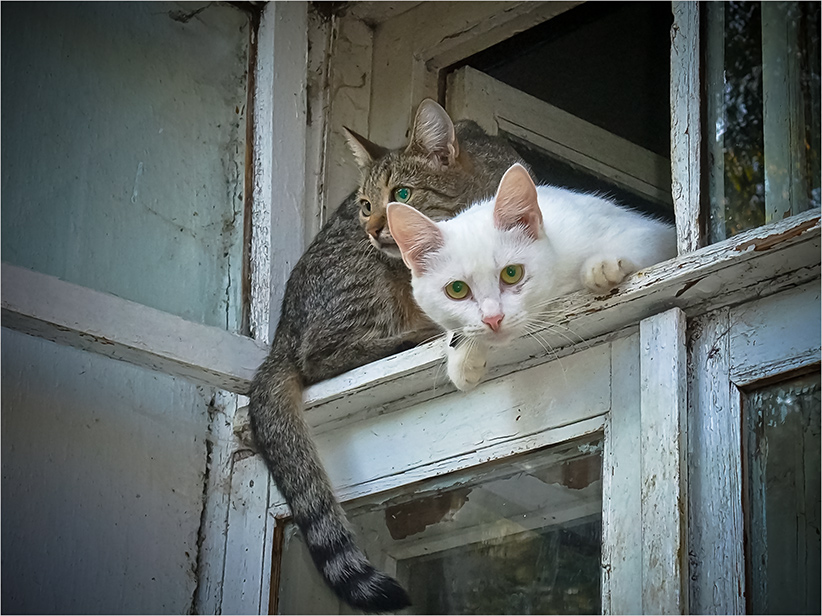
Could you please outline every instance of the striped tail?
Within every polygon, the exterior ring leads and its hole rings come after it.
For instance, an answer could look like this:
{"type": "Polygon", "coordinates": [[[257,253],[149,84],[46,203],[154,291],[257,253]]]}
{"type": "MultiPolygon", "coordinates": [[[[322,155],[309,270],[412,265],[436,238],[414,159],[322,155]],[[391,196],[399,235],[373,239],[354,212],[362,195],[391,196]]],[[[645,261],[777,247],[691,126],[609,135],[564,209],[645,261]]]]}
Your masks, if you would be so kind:
{"type": "Polygon", "coordinates": [[[303,388],[298,371],[290,362],[277,359],[272,352],[257,372],[250,391],[250,419],[255,438],[279,489],[290,506],[293,518],[304,536],[309,551],[317,568],[327,583],[338,596],[352,606],[365,612],[383,612],[396,611],[410,605],[410,600],[398,582],[374,568],[356,544],[344,513],[334,494],[320,461],[303,414],[302,394],[303,388]]]}

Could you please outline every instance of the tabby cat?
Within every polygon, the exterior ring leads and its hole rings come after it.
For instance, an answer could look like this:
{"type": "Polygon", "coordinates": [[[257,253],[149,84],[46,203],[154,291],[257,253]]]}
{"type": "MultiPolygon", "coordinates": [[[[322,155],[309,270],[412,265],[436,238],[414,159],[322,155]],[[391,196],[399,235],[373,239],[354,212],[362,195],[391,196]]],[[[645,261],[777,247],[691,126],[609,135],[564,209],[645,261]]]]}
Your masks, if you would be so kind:
{"type": "Polygon", "coordinates": [[[453,123],[440,105],[427,99],[418,108],[407,148],[392,151],[378,146],[349,130],[349,142],[362,173],[361,188],[342,203],[297,263],[287,283],[280,318],[270,353],[254,377],[250,391],[250,419],[256,442],[305,539],[313,561],[330,587],[348,604],[365,611],[395,611],[410,604],[407,595],[396,581],[375,569],[357,545],[322,466],[303,415],[304,387],[425,341],[441,332],[419,309],[412,296],[409,273],[388,230],[385,211],[388,201],[403,201],[435,220],[447,219],[475,201],[491,196],[506,169],[520,158],[504,140],[486,135],[474,122],[453,123]]]}

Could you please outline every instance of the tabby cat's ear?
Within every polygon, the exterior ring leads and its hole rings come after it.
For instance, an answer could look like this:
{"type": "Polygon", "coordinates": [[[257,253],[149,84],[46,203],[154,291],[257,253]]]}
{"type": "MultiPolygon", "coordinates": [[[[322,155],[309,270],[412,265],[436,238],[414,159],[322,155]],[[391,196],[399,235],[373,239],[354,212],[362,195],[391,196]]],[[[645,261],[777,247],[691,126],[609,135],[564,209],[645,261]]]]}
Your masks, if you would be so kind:
{"type": "Polygon", "coordinates": [[[349,147],[351,148],[358,166],[361,169],[366,169],[370,167],[374,161],[384,156],[389,150],[373,143],[347,127],[343,127],[349,147]]]}
{"type": "Polygon", "coordinates": [[[459,155],[459,148],[453,123],[448,115],[440,105],[431,99],[424,99],[420,104],[417,111],[407,152],[421,153],[444,167],[452,166],[459,155]]]}
{"type": "Polygon", "coordinates": [[[390,232],[401,252],[403,260],[415,276],[426,271],[427,255],[432,252],[439,250],[443,244],[443,240],[441,232],[434,221],[410,206],[395,201],[387,205],[387,218],[390,232]]]}
{"type": "Polygon", "coordinates": [[[517,227],[523,228],[531,238],[536,239],[539,235],[542,223],[542,217],[535,185],[528,171],[518,163],[511,166],[506,172],[501,180],[495,199],[494,212],[494,221],[495,227],[501,230],[507,230],[517,227]]]}

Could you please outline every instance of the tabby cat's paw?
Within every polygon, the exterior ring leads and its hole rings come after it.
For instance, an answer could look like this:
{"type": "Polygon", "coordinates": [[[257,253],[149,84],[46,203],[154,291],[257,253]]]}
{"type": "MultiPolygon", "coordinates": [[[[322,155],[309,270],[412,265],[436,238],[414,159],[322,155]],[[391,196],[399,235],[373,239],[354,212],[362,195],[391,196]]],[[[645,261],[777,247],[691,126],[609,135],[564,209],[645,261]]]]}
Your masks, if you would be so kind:
{"type": "Polygon", "coordinates": [[[630,259],[596,256],[588,259],[583,266],[581,273],[583,285],[593,293],[606,293],[619,284],[630,274],[637,270],[630,259]]]}
{"type": "Polygon", "coordinates": [[[452,338],[450,335],[446,355],[448,377],[460,391],[468,391],[477,386],[487,371],[487,348],[477,343],[472,344],[465,340],[452,347],[452,338]]]}

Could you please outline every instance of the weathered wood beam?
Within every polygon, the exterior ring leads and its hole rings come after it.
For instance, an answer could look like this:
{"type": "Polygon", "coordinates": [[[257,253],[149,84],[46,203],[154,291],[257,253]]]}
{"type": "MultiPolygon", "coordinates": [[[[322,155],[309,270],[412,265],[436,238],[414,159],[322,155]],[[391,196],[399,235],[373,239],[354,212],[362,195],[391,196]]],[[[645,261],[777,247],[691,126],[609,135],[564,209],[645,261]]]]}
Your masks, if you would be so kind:
{"type": "MultiPolygon", "coordinates": [[[[632,276],[611,295],[598,298],[584,291],[556,299],[547,309],[558,316],[555,324],[540,333],[540,340],[526,337],[493,356],[490,378],[554,358],[554,354],[638,323],[643,319],[676,306],[691,316],[802,284],[820,275],[820,211],[812,210],[786,220],[746,232],[703,249],[653,266],[632,276]]],[[[239,393],[245,393],[256,369],[267,353],[263,344],[219,329],[198,324],[144,306],[7,264],[2,265],[2,326],[239,393]]],[[[387,403],[418,401],[448,392],[450,386],[442,381],[442,353],[440,340],[356,369],[306,389],[309,423],[320,425],[364,412],[378,413],[387,403]]]]}
{"type": "Polygon", "coordinates": [[[177,316],[108,294],[63,281],[55,277],[2,263],[2,326],[49,340],[180,377],[205,385],[244,394],[256,369],[268,352],[265,346],[251,339],[216,328],[191,322],[177,316]]]}
{"type": "Polygon", "coordinates": [[[671,29],[671,70],[670,93],[672,115],[671,120],[671,157],[672,193],[677,224],[678,250],[680,255],[695,251],[705,243],[700,208],[700,199],[702,160],[700,91],[699,18],[700,5],[694,2],[674,1],[672,5],[674,16],[674,22],[671,29]]]}
{"type": "Polygon", "coordinates": [[[687,614],[687,507],[685,436],[687,394],[686,319],[684,312],[675,308],[642,321],[640,325],[640,450],[642,554],[642,614],[687,614]]]}

